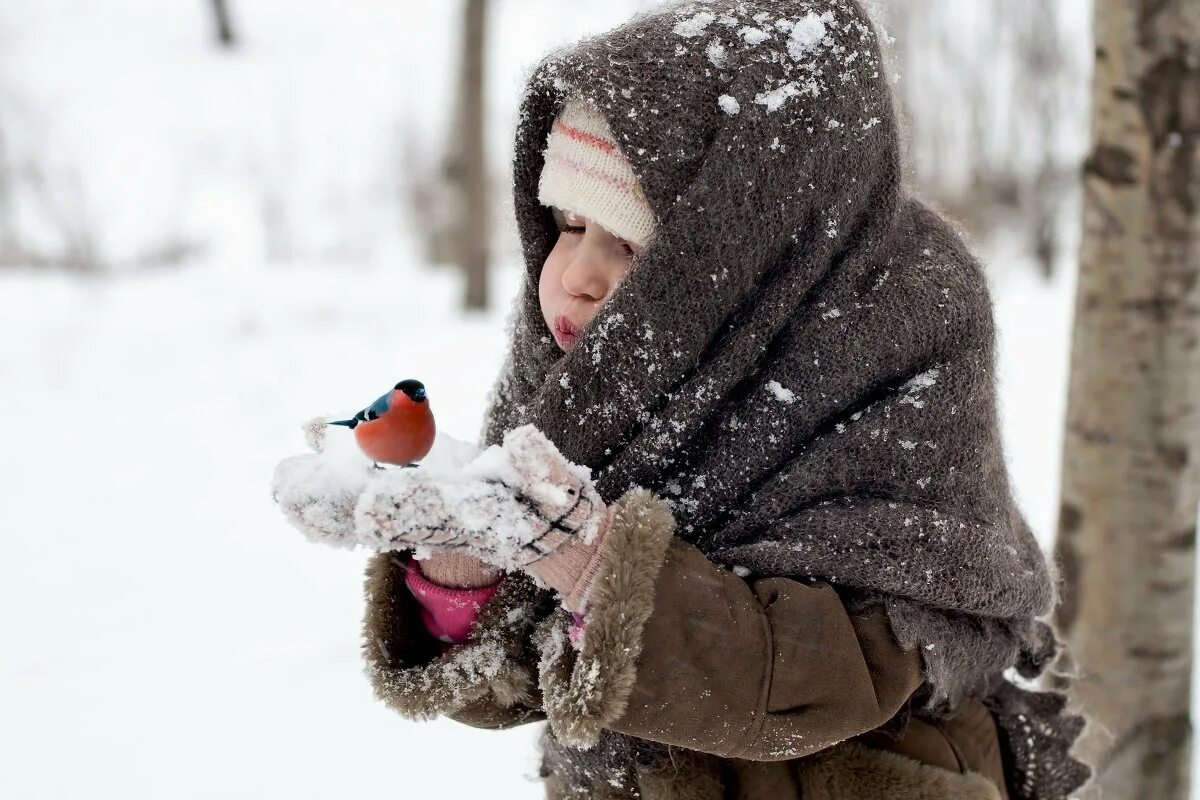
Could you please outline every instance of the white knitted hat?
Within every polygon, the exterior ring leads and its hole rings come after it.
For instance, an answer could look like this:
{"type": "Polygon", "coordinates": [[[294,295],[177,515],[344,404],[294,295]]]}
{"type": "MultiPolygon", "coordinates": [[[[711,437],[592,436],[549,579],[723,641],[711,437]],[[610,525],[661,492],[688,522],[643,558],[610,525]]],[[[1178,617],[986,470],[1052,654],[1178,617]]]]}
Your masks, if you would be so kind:
{"type": "Polygon", "coordinates": [[[553,125],[544,154],[544,165],[539,182],[539,203],[574,212],[594,221],[614,235],[640,246],[645,244],[657,227],[657,221],[629,163],[616,144],[607,120],[594,107],[576,94],[568,99],[553,125]]]}

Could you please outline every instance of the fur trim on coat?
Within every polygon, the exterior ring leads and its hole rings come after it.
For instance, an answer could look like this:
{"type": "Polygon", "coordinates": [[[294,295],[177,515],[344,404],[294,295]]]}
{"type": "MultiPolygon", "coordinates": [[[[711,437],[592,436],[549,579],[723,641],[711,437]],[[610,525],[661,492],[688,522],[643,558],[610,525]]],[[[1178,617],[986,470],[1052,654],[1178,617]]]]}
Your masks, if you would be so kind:
{"type": "Polygon", "coordinates": [[[596,744],[600,731],[623,715],[636,679],[636,662],[642,648],[642,631],[653,610],[655,581],[664,561],[666,550],[675,530],[674,518],[665,503],[644,489],[632,489],[617,501],[606,547],[606,554],[593,588],[581,650],[576,651],[568,639],[569,615],[561,611],[539,626],[538,637],[541,649],[540,678],[544,710],[557,739],[565,745],[586,749],[596,744]]]}
{"type": "MultiPolygon", "coordinates": [[[[386,553],[373,556],[368,565],[366,580],[367,611],[364,626],[363,651],[367,672],[377,697],[406,718],[422,720],[457,713],[474,704],[513,708],[536,705],[536,683],[528,664],[534,662],[525,651],[533,625],[539,617],[539,601],[546,599],[524,575],[510,575],[482,612],[467,642],[439,654],[440,645],[425,632],[416,601],[404,583],[405,563],[398,555],[386,553]]],[[[524,721],[526,714],[511,722],[524,721]]]]}

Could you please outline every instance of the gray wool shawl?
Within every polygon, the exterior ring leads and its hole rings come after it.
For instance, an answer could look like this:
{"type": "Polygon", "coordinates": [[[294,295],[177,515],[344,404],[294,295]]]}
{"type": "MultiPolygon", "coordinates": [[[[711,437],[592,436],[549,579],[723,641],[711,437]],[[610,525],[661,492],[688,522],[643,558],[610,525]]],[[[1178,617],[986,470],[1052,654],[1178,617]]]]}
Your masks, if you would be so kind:
{"type": "Polygon", "coordinates": [[[494,391],[484,434],[490,444],[519,424],[534,423],[572,460],[592,467],[601,494],[610,502],[635,485],[651,489],[671,504],[680,534],[718,564],[743,566],[758,574],[829,581],[855,603],[884,602],[901,646],[920,649],[927,678],[921,711],[948,714],[965,695],[983,696],[997,716],[1015,800],[1064,798],[1087,778],[1088,768],[1067,754],[1085,721],[1065,711],[1066,695],[1019,688],[1008,667],[1031,679],[1041,674],[1062,645],[1045,619],[1056,602],[1054,575],[1012,498],[997,421],[992,307],[980,264],[945,220],[905,192],[895,111],[877,36],[868,16],[855,0],[718,0],[669,6],[549,56],[533,72],[523,97],[515,151],[514,200],[527,275],[513,315],[508,359],[494,391]],[[558,235],[553,220],[537,199],[543,148],[556,115],[569,92],[580,92],[606,117],[659,221],[659,230],[567,355],[557,349],[540,314],[537,276],[558,235]]]}

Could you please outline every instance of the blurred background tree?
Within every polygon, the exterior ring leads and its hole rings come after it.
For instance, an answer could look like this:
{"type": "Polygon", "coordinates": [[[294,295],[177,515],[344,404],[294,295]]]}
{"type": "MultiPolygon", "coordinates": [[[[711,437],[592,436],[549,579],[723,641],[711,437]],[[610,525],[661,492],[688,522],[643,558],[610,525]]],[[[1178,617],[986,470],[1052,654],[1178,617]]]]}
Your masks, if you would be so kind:
{"type": "Polygon", "coordinates": [[[876,7],[895,41],[894,64],[899,74],[898,97],[910,136],[913,181],[924,196],[961,221],[976,238],[1011,233],[1020,240],[1022,248],[1035,254],[1042,270],[1049,275],[1065,253],[1069,258],[1078,226],[1079,168],[1086,144],[1087,87],[1091,69],[1088,24],[1091,3],[1084,0],[959,0],[891,0],[876,7]]]}
{"type": "Polygon", "coordinates": [[[492,205],[486,144],[486,114],[485,95],[487,52],[487,0],[465,0],[461,38],[459,90],[457,104],[456,124],[450,139],[454,147],[446,156],[444,172],[456,196],[458,213],[450,219],[456,245],[454,259],[463,271],[465,288],[463,304],[466,309],[485,310],[489,303],[488,274],[491,252],[491,214],[492,205]]]}
{"type": "Polygon", "coordinates": [[[232,48],[236,42],[233,25],[228,6],[227,0],[211,0],[211,6],[213,11],[218,43],[223,47],[232,48]]]}

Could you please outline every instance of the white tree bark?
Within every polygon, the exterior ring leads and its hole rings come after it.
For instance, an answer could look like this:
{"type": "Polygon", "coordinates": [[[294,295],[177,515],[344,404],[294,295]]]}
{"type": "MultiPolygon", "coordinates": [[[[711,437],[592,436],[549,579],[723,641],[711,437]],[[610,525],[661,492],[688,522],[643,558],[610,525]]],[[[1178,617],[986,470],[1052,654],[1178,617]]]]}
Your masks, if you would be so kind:
{"type": "Polygon", "coordinates": [[[1096,68],[1093,90],[1093,148],[1084,170],[1084,235],[1077,299],[1065,446],[1058,554],[1065,584],[1058,619],[1079,673],[1078,698],[1093,721],[1076,751],[1097,769],[1087,797],[1187,800],[1192,729],[1189,720],[1197,505],[1200,498],[1200,173],[1200,0],[1095,0],[1096,68]]]}

